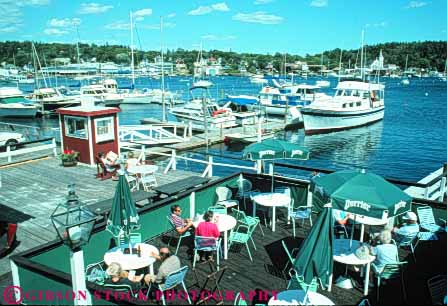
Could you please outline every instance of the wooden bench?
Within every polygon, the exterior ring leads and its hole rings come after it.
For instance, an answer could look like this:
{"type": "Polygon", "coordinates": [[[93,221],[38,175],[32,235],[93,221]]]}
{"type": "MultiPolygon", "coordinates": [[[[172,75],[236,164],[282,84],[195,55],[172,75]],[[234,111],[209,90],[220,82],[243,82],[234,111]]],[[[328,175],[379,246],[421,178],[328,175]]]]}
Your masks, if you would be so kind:
{"type": "Polygon", "coordinates": [[[187,178],[170,183],[157,187],[153,188],[154,190],[155,191],[168,196],[171,196],[187,190],[201,185],[208,182],[210,178],[205,178],[198,176],[192,176],[187,178]]]}

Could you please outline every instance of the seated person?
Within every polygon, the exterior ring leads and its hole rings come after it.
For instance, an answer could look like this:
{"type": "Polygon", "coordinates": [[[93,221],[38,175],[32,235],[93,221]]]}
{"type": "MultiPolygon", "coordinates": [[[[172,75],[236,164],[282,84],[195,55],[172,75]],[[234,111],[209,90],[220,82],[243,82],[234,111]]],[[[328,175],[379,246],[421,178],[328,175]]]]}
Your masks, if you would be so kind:
{"type": "MultiPolygon", "coordinates": [[[[334,225],[334,227],[340,229],[340,227],[342,227],[346,229],[346,234],[349,234],[351,224],[350,224],[349,220],[350,214],[344,211],[336,209],[333,209],[334,225]]],[[[349,237],[344,237],[347,238],[349,237]]]]}
{"type": "Polygon", "coordinates": [[[107,172],[112,173],[112,179],[117,179],[116,175],[116,171],[120,166],[110,159],[106,157],[106,156],[103,152],[99,152],[98,156],[100,160],[103,164],[107,172]]]}
{"type": "Polygon", "coordinates": [[[172,206],[171,207],[171,213],[170,218],[173,223],[178,234],[182,235],[183,234],[187,231],[191,229],[193,225],[192,221],[189,219],[185,219],[181,218],[181,209],[179,205],[174,205],[172,206]]]}
{"type": "Polygon", "coordinates": [[[379,235],[380,244],[375,247],[371,247],[371,253],[376,256],[376,258],[372,265],[373,271],[377,273],[381,272],[386,264],[399,262],[398,251],[397,246],[393,243],[391,241],[392,238],[390,230],[382,230],[379,235]]]}
{"type": "Polygon", "coordinates": [[[132,289],[133,292],[136,292],[142,288],[143,281],[147,286],[151,281],[150,275],[146,275],[142,274],[138,276],[136,275],[130,276],[128,271],[124,271],[119,263],[113,262],[107,268],[106,272],[110,277],[105,280],[105,284],[125,285],[129,285],[132,289]]]}
{"type": "MultiPolygon", "coordinates": [[[[157,275],[147,275],[149,282],[159,284],[163,284],[169,274],[181,268],[181,263],[179,258],[175,255],[171,255],[169,249],[165,247],[160,248],[159,256],[155,253],[151,253],[151,256],[157,260],[162,262],[158,270],[157,275]]],[[[146,282],[146,276],[145,279],[146,282]]]]}
{"type": "Polygon", "coordinates": [[[417,222],[417,216],[414,212],[408,211],[402,218],[404,222],[402,225],[393,229],[394,239],[398,242],[399,242],[406,236],[412,235],[416,236],[420,230],[419,224],[417,222]]]}
{"type": "MultiPolygon", "coordinates": [[[[213,223],[214,213],[211,211],[207,211],[204,215],[203,217],[204,221],[200,222],[197,227],[195,231],[195,236],[209,237],[217,239],[220,237],[220,233],[216,223],[213,223]]],[[[199,251],[200,259],[202,262],[206,258],[212,259],[210,252],[205,252],[199,251]]]]}
{"type": "Polygon", "coordinates": [[[133,167],[141,164],[137,158],[135,158],[134,152],[130,151],[128,154],[128,157],[126,161],[125,168],[126,169],[130,168],[128,167],[133,167]]]}

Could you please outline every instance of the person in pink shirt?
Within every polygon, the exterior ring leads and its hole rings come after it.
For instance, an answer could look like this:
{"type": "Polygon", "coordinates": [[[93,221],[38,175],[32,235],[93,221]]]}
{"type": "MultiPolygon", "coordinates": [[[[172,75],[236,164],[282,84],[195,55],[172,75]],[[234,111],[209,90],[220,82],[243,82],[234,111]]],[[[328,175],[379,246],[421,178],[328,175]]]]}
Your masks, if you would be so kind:
{"type": "MultiPolygon", "coordinates": [[[[218,239],[220,235],[220,233],[218,229],[217,224],[213,222],[214,215],[212,211],[207,211],[204,215],[203,217],[204,221],[200,222],[197,227],[195,231],[195,236],[208,237],[218,239]]],[[[200,260],[203,261],[205,257],[212,259],[210,252],[199,252],[200,254],[200,260]]]]}

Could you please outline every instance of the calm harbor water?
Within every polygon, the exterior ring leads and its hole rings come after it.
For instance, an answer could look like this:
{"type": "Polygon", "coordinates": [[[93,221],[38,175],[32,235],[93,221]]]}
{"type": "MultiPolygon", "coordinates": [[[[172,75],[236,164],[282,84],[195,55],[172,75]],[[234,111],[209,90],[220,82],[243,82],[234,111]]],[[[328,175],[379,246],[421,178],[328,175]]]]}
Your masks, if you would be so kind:
{"type": "MultiPolygon", "coordinates": [[[[329,134],[306,136],[302,130],[284,133],[277,136],[307,147],[311,150],[311,159],[307,161],[280,161],[302,165],[337,170],[352,168],[368,170],[383,176],[405,180],[416,181],[442,166],[447,160],[447,83],[437,79],[427,78],[418,79],[412,78],[410,86],[402,86],[399,79],[381,79],[386,83],[385,98],[385,116],[383,121],[369,126],[329,134]]],[[[221,98],[223,94],[248,94],[257,95],[260,89],[259,85],[251,84],[248,78],[238,77],[215,77],[210,80],[215,84],[211,91],[212,96],[221,98]]],[[[161,105],[125,105],[120,114],[120,124],[139,124],[140,119],[148,117],[161,118],[161,105]]],[[[167,77],[166,82],[168,90],[182,92],[183,97],[187,100],[191,77],[167,77]]],[[[223,144],[209,148],[209,152],[241,159],[240,148],[228,148],[223,144]]],[[[47,127],[57,127],[57,120],[48,118],[31,121],[13,120],[17,123],[47,127]]],[[[136,81],[138,88],[160,88],[160,80],[141,78],[136,81]]],[[[332,95],[338,79],[330,79],[332,87],[322,90],[332,95]]],[[[294,175],[294,171],[277,167],[274,172],[294,175]]],[[[227,169],[218,169],[214,174],[223,175],[237,170],[227,169]]],[[[197,165],[180,163],[179,167],[186,167],[191,169],[204,167],[197,165]]],[[[316,79],[310,78],[306,80],[299,79],[296,81],[314,84],[316,79]]],[[[131,82],[127,79],[118,79],[119,85],[125,85],[131,82]]],[[[223,161],[236,162],[225,158],[215,157],[215,161],[223,161]]],[[[235,163],[246,165],[252,164],[242,160],[235,163]]],[[[30,87],[22,89],[30,91],[30,87]]]]}

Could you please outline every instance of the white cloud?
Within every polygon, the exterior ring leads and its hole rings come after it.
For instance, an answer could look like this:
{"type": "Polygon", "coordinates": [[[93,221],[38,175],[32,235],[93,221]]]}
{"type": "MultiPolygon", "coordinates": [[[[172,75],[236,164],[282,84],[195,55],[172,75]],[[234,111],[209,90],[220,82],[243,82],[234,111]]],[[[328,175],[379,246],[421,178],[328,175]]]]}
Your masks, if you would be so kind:
{"type": "Polygon", "coordinates": [[[22,9],[26,6],[36,6],[45,5],[49,4],[49,0],[0,0],[0,32],[5,33],[10,33],[19,31],[23,25],[23,14],[22,9]]]}
{"type": "Polygon", "coordinates": [[[104,13],[113,8],[113,6],[111,5],[102,5],[98,3],[81,3],[80,9],[78,11],[79,14],[97,14],[104,13]]]}
{"type": "Polygon", "coordinates": [[[174,18],[176,15],[176,13],[172,13],[170,14],[169,14],[165,17],[170,18],[174,18]]]}
{"type": "Polygon", "coordinates": [[[20,0],[15,3],[19,6],[36,6],[47,5],[51,2],[48,0],[20,0]]]}
{"type": "Polygon", "coordinates": [[[115,22],[114,22],[105,26],[106,29],[111,30],[130,30],[130,23],[126,22],[119,21],[115,22]]]}
{"type": "Polygon", "coordinates": [[[207,6],[200,6],[196,9],[192,10],[189,12],[188,11],[188,15],[203,15],[208,14],[214,11],[224,11],[222,12],[228,11],[230,10],[226,3],[224,2],[220,2],[222,3],[217,3],[207,6]]]}
{"type": "Polygon", "coordinates": [[[274,0],[255,0],[254,3],[255,5],[259,5],[266,4],[276,1],[274,0]]]}
{"type": "Polygon", "coordinates": [[[410,1],[406,7],[407,8],[418,8],[423,7],[429,4],[427,2],[419,1],[410,1]]]}
{"type": "Polygon", "coordinates": [[[150,16],[152,13],[152,9],[148,8],[146,9],[142,9],[134,12],[133,15],[136,18],[143,18],[140,20],[143,20],[145,16],[150,16]]]}
{"type": "Polygon", "coordinates": [[[52,18],[47,23],[48,26],[51,27],[71,27],[82,24],[81,23],[81,19],[77,18],[66,18],[62,19],[52,18]]]}
{"type": "Polygon", "coordinates": [[[0,29],[0,33],[10,33],[17,32],[19,29],[19,27],[15,26],[9,26],[7,27],[1,27],[0,29]]]}
{"type": "Polygon", "coordinates": [[[382,21],[382,22],[371,24],[366,24],[365,27],[366,28],[372,27],[375,28],[385,27],[389,24],[385,21],[382,21]]]}
{"type": "Polygon", "coordinates": [[[310,6],[317,7],[324,7],[328,6],[328,0],[312,0],[310,4],[310,6]]]}
{"type": "Polygon", "coordinates": [[[212,4],[211,7],[213,10],[220,11],[228,11],[230,10],[226,3],[225,2],[221,2],[221,3],[212,4]]]}
{"type": "Polygon", "coordinates": [[[216,41],[229,40],[233,40],[237,38],[236,36],[232,35],[228,35],[220,36],[212,34],[209,34],[201,36],[201,39],[205,40],[216,41]]]}
{"type": "Polygon", "coordinates": [[[65,35],[69,33],[68,31],[57,29],[59,28],[48,28],[44,30],[44,34],[56,36],[65,35]]]}
{"type": "Polygon", "coordinates": [[[259,12],[249,13],[239,13],[233,16],[232,19],[235,20],[248,23],[273,24],[277,24],[281,23],[284,19],[283,17],[271,14],[265,13],[267,12],[257,11],[259,12]]]}

